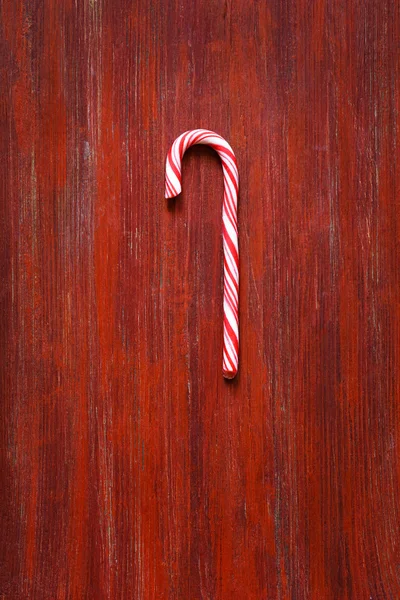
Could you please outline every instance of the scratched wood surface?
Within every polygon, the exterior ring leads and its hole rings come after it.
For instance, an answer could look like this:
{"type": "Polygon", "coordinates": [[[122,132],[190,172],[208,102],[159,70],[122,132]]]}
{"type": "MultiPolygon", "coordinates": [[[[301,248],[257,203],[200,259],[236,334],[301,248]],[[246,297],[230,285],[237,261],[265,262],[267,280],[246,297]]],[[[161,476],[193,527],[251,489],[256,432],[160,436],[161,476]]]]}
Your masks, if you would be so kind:
{"type": "Polygon", "coordinates": [[[0,0],[0,274],[0,385],[0,598],[9,600],[113,599],[320,600],[398,600],[400,596],[400,173],[399,164],[400,4],[395,0],[140,1],[116,0],[0,0]],[[177,134],[194,127],[211,128],[227,138],[236,152],[240,172],[241,324],[240,374],[231,384],[222,379],[222,255],[221,232],[222,173],[217,155],[205,148],[192,148],[184,159],[183,196],[168,203],[163,199],[165,154],[177,134]]]}

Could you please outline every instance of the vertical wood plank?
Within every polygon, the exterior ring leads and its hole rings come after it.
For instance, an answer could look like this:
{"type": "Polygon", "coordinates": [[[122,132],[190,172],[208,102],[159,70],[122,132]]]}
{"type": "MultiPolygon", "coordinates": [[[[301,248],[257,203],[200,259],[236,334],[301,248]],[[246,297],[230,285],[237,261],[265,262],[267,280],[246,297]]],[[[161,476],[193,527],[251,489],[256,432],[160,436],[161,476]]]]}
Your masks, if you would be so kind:
{"type": "Polygon", "coordinates": [[[10,599],[191,599],[394,600],[400,596],[399,497],[400,392],[397,374],[400,367],[399,195],[398,148],[400,7],[395,0],[270,0],[263,2],[84,0],[0,0],[0,269],[1,279],[0,308],[0,597],[10,599]],[[229,383],[222,379],[222,252],[221,229],[222,175],[218,157],[209,148],[192,148],[183,159],[183,195],[169,203],[163,199],[165,154],[179,133],[198,126],[215,130],[229,140],[238,158],[240,179],[241,351],[239,376],[229,383]]]}

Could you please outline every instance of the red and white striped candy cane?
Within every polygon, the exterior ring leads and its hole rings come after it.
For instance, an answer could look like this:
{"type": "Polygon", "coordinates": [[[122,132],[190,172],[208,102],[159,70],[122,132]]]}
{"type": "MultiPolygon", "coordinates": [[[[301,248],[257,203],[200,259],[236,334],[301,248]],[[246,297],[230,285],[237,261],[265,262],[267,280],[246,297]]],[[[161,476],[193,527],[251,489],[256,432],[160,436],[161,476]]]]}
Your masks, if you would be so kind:
{"type": "Polygon", "coordinates": [[[220,156],[222,163],[224,182],[224,193],[222,215],[222,220],[224,259],[224,296],[223,300],[224,316],[223,374],[225,378],[232,379],[238,372],[239,332],[238,297],[239,289],[239,261],[237,215],[238,179],[238,170],[235,156],[230,144],[219,135],[211,131],[202,129],[188,131],[179,136],[172,145],[168,153],[166,161],[166,187],[165,198],[173,198],[181,192],[181,163],[184,153],[190,146],[198,144],[211,146],[220,156]]]}

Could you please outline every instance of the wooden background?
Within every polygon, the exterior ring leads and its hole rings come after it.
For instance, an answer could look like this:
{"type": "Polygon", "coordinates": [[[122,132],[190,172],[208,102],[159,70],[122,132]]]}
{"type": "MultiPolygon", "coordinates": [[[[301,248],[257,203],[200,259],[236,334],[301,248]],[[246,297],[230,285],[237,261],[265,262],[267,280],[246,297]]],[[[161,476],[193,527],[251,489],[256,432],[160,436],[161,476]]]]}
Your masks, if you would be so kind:
{"type": "Polygon", "coordinates": [[[400,596],[400,171],[399,167],[400,3],[395,0],[161,0],[0,0],[0,232],[0,386],[0,599],[15,600],[107,599],[244,600],[398,600],[400,596]],[[236,152],[240,172],[241,326],[241,374],[231,384],[222,379],[222,251],[221,232],[222,174],[218,156],[206,148],[191,148],[184,160],[182,197],[169,203],[164,200],[164,159],[169,146],[182,131],[198,127],[211,128],[227,138],[236,152]]]}

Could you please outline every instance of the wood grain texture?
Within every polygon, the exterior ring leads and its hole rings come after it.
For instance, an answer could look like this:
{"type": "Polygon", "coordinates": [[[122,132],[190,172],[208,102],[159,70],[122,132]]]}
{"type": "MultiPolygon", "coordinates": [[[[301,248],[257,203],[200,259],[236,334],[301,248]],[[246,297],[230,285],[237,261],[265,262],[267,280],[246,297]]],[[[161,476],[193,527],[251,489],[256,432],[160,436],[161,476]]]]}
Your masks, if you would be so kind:
{"type": "Polygon", "coordinates": [[[0,597],[9,600],[115,599],[304,600],[398,600],[400,596],[400,253],[399,82],[400,4],[395,0],[271,0],[262,1],[177,0],[0,0],[0,270],[1,278],[0,307],[0,597]],[[221,231],[222,173],[217,155],[203,147],[190,150],[184,160],[182,197],[169,203],[163,199],[165,154],[176,136],[190,128],[210,128],[227,138],[237,155],[241,184],[239,206],[241,265],[241,351],[239,376],[231,384],[222,379],[222,254],[221,231]]]}

